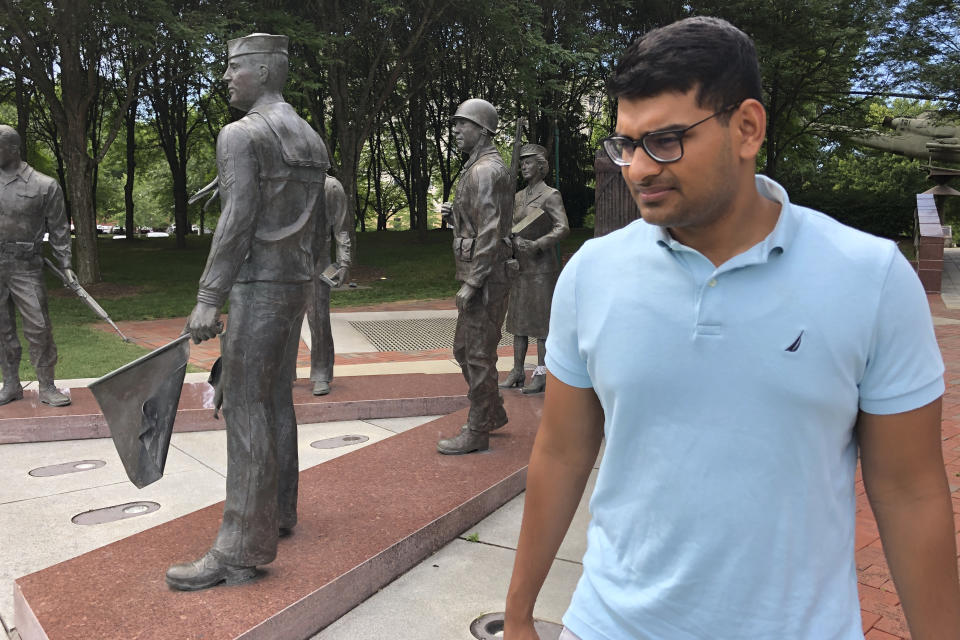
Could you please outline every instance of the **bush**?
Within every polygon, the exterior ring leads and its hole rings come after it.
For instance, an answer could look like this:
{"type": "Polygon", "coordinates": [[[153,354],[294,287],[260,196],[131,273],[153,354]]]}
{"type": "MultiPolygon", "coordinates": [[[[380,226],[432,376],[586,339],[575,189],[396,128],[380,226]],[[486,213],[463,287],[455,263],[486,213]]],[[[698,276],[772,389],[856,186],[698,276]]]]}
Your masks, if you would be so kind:
{"type": "Polygon", "coordinates": [[[913,235],[914,215],[916,204],[915,194],[882,194],[864,191],[800,191],[792,195],[793,203],[819,210],[847,225],[875,235],[890,238],[913,235]]]}

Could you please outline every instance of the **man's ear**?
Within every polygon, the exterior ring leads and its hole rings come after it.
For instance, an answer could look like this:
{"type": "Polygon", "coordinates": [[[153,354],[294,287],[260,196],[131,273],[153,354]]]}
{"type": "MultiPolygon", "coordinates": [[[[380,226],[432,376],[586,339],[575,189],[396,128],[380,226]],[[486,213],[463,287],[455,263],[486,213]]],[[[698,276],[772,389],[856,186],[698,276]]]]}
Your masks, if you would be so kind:
{"type": "Polygon", "coordinates": [[[263,64],[260,64],[257,71],[258,79],[261,84],[266,84],[270,74],[268,66],[263,64]]]}
{"type": "Polygon", "coordinates": [[[764,141],[766,132],[766,111],[760,102],[753,98],[744,100],[737,110],[732,115],[730,125],[735,128],[735,135],[739,145],[738,154],[741,159],[753,161],[758,153],[764,141]]]}

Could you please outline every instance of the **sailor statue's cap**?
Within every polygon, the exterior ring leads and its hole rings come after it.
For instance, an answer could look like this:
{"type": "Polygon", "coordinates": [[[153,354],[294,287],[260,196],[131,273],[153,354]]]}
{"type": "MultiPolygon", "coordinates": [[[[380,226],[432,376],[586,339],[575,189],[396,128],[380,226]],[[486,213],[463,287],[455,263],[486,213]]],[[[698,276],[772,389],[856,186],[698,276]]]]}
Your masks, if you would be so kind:
{"type": "Polygon", "coordinates": [[[547,155],[546,149],[542,145],[531,143],[527,143],[522,146],[520,150],[520,156],[521,158],[529,156],[538,155],[542,156],[546,159],[547,155]]]}
{"type": "Polygon", "coordinates": [[[275,35],[263,33],[254,33],[247,36],[227,41],[228,58],[254,54],[277,54],[288,55],[288,37],[284,35],[275,35]]]}

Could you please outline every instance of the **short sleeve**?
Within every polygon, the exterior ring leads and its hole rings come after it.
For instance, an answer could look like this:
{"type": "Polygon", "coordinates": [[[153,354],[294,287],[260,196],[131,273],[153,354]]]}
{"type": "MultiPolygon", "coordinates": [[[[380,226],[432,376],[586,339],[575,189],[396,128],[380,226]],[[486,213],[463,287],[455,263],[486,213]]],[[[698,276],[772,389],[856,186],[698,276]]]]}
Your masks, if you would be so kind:
{"type": "Polygon", "coordinates": [[[549,328],[546,346],[547,350],[545,362],[550,373],[562,382],[568,385],[581,388],[592,388],[593,384],[588,373],[587,364],[581,352],[578,333],[578,314],[582,311],[577,308],[577,275],[583,252],[582,248],[569,261],[560,275],[553,295],[549,328]]]}
{"type": "Polygon", "coordinates": [[[880,295],[873,338],[864,373],[859,385],[860,393],[860,407],[864,412],[883,415],[906,412],[928,404],[942,395],[945,388],[943,379],[944,367],[934,331],[926,295],[916,274],[909,263],[897,250],[894,254],[880,295]]]}

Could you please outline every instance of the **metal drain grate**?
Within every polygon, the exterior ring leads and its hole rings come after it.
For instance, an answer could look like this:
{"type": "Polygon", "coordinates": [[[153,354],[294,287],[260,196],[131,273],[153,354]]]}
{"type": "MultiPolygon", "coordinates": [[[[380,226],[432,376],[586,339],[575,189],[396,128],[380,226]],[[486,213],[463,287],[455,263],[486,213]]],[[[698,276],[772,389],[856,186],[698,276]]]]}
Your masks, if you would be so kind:
{"type": "MultiPolygon", "coordinates": [[[[380,351],[421,351],[447,348],[452,349],[456,325],[456,318],[443,317],[439,318],[428,318],[374,321],[351,321],[350,325],[364,336],[380,351]]],[[[499,346],[508,346],[513,344],[513,335],[502,329],[503,334],[499,346]]]]}

